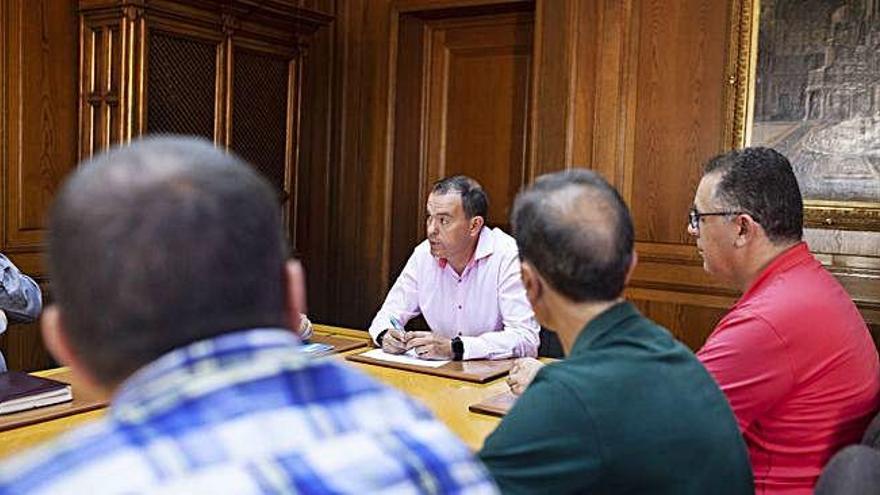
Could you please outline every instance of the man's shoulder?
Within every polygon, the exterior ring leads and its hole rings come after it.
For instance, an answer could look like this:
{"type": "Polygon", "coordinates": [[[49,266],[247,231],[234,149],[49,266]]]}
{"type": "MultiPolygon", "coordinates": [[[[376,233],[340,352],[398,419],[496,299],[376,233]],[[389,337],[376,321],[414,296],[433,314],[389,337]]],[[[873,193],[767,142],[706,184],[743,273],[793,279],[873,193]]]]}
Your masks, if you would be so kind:
{"type": "MultiPolygon", "coordinates": [[[[414,481],[393,478],[403,470],[396,460],[418,458],[443,462],[443,466],[427,469],[427,474],[443,478],[458,487],[492,487],[466,447],[426,409],[405,395],[358,372],[325,358],[298,369],[262,378],[253,387],[239,383],[240,393],[250,397],[258,387],[266,400],[248,400],[249,406],[226,394],[213,394],[196,409],[210,411],[206,417],[185,406],[130,424],[118,420],[111,409],[106,418],[0,466],[0,493],[52,493],[68,491],[64,487],[97,487],[93,493],[126,491],[133,488],[163,485],[199,486],[212,480],[199,480],[198,473],[220,473],[236,469],[242,459],[253,461],[274,459],[279,463],[289,460],[291,466],[309,464],[312,470],[291,472],[291,479],[308,472],[325,482],[335,477],[334,471],[349,471],[352,480],[403,486],[414,481]],[[183,459],[194,461],[184,469],[168,471],[183,459]],[[281,394],[282,381],[287,391],[281,394]],[[112,476],[123,471],[126,476],[112,476]],[[236,414],[225,414],[234,408],[236,414]]],[[[357,492],[343,487],[335,492],[357,492]]],[[[372,487],[380,491],[384,485],[378,484],[372,487]]]]}
{"type": "Polygon", "coordinates": [[[559,360],[544,366],[537,373],[530,388],[534,385],[534,398],[541,400],[554,397],[553,401],[546,404],[551,406],[558,401],[567,402],[579,408],[584,408],[588,406],[594,387],[585,387],[584,383],[589,383],[595,378],[593,367],[589,364],[568,359],[559,360]]]}
{"type": "MultiPolygon", "coordinates": [[[[32,449],[16,454],[0,464],[0,494],[74,492],[77,488],[68,484],[75,480],[79,483],[85,483],[90,477],[87,473],[97,471],[105,475],[110,471],[111,466],[119,467],[126,457],[124,453],[126,442],[104,417],[97,421],[75,429],[56,439],[32,449]]],[[[113,480],[108,478],[107,483],[112,484],[113,480]]],[[[80,485],[81,489],[85,490],[86,486],[80,485]]]]}
{"type": "Polygon", "coordinates": [[[493,250],[496,252],[508,255],[518,255],[518,249],[515,238],[498,227],[489,229],[494,243],[493,250]]]}
{"type": "Polygon", "coordinates": [[[419,263],[422,263],[429,259],[433,259],[430,249],[430,245],[429,240],[425,239],[414,247],[411,253],[409,258],[410,262],[415,261],[419,263]]]}
{"type": "Polygon", "coordinates": [[[740,324],[747,324],[751,329],[763,326],[778,333],[785,333],[802,329],[806,330],[818,325],[824,327],[833,322],[838,326],[848,326],[852,324],[859,324],[862,320],[850,296],[834,276],[817,262],[803,263],[776,275],[757,290],[744,296],[719,322],[718,328],[734,327],[740,324]]]}
{"type": "Polygon", "coordinates": [[[852,302],[840,283],[815,257],[808,253],[799,262],[773,272],[755,288],[747,292],[731,311],[732,313],[740,309],[765,317],[794,312],[796,313],[816,307],[841,305],[850,306],[852,302]]]}

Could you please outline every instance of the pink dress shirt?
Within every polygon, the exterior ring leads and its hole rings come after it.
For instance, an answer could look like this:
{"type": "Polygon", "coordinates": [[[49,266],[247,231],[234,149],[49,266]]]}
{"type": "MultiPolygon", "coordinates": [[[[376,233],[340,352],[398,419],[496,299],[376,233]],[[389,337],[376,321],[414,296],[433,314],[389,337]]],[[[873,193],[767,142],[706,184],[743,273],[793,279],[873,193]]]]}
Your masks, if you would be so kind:
{"type": "Polygon", "coordinates": [[[536,356],[539,344],[539,327],[522,285],[517,247],[514,239],[500,229],[483,227],[472,259],[460,276],[443,260],[432,257],[427,239],[416,247],[372,322],[369,331],[374,340],[383,330],[391,328],[390,317],[394,316],[404,324],[421,313],[434,333],[449,338],[460,336],[464,347],[464,359],[501,359],[515,357],[536,356]]]}
{"type": "Polygon", "coordinates": [[[877,351],[864,321],[849,296],[837,281],[810,253],[806,244],[800,243],[780,255],[768,265],[727,315],[721,320],[697,355],[727,395],[749,449],[757,494],[811,494],[823,466],[837,450],[850,443],[858,442],[880,403],[880,368],[877,351]]]}

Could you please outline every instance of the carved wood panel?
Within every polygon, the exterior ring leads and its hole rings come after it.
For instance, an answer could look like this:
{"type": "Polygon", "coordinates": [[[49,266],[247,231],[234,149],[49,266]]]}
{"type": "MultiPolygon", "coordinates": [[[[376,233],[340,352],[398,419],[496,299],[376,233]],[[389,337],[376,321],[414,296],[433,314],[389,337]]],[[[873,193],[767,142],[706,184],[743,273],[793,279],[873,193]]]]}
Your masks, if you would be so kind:
{"type": "MultiPolygon", "coordinates": [[[[76,5],[74,1],[32,0],[12,0],[0,2],[0,167],[2,171],[2,221],[0,225],[1,250],[24,272],[35,278],[43,288],[44,300],[48,298],[42,254],[45,216],[55,193],[67,173],[75,167],[77,154],[77,107],[76,92],[77,70],[77,36],[76,5]]],[[[38,323],[12,325],[0,338],[0,349],[4,354],[11,369],[35,370],[50,366],[52,361],[42,344],[38,323]]]]}
{"type": "Polygon", "coordinates": [[[6,252],[27,252],[40,248],[44,231],[44,218],[56,190],[65,175],[76,164],[76,30],[75,15],[71,3],[60,9],[57,2],[15,0],[2,4],[5,14],[2,35],[5,39],[6,74],[5,81],[6,107],[2,117],[5,121],[5,200],[4,204],[5,232],[3,247],[6,252]]]}

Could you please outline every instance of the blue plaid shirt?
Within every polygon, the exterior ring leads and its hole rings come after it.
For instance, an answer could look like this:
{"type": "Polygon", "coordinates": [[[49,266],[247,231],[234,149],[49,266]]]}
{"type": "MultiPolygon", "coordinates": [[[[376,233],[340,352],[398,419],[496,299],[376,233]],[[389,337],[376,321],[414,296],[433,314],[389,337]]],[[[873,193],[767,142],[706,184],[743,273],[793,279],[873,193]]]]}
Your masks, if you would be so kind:
{"type": "Polygon", "coordinates": [[[0,494],[45,493],[190,493],[195,494],[236,493],[496,493],[496,487],[468,449],[420,404],[331,358],[312,358],[299,350],[298,340],[289,330],[257,329],[227,334],[176,350],[148,365],[126,381],[114,399],[106,417],[0,465],[0,494]]]}

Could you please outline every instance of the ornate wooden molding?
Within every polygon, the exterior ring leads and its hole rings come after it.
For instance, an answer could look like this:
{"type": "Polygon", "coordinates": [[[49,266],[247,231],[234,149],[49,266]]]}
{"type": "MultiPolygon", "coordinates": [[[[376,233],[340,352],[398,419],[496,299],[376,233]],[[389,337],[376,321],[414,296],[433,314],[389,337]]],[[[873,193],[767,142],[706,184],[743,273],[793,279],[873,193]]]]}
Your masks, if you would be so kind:
{"type": "Polygon", "coordinates": [[[806,200],[804,222],[807,227],[827,228],[843,230],[868,231],[880,231],[880,204],[873,203],[806,200]]]}
{"type": "Polygon", "coordinates": [[[240,22],[238,18],[233,14],[227,12],[221,15],[222,31],[227,37],[231,37],[240,26],[240,22]]]}
{"type": "Polygon", "coordinates": [[[123,16],[128,20],[132,22],[138,21],[144,14],[144,9],[142,5],[130,5],[123,8],[123,16]]]}
{"type": "Polygon", "coordinates": [[[756,43],[757,33],[755,23],[757,19],[757,7],[754,0],[732,0],[730,4],[730,17],[732,21],[730,28],[730,40],[728,51],[728,63],[725,96],[727,112],[731,117],[724,125],[725,141],[731,149],[746,145],[747,131],[750,126],[750,110],[754,85],[752,80],[756,58],[754,43],[756,43]]]}

